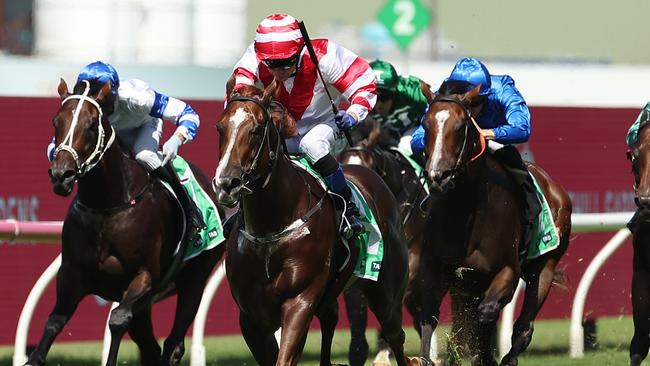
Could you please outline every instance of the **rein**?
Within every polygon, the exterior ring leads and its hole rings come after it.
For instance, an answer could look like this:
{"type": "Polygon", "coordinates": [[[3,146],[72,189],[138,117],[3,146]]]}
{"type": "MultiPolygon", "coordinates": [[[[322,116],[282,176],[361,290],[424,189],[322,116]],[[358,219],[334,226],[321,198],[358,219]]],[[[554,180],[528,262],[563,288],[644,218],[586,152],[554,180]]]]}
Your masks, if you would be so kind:
{"type": "MultiPolygon", "coordinates": [[[[273,171],[278,161],[280,145],[283,141],[279,129],[271,120],[271,114],[265,105],[257,98],[236,95],[229,99],[229,103],[234,101],[253,102],[263,110],[265,115],[264,132],[261,143],[249,168],[242,172],[241,178],[243,183],[241,188],[243,193],[252,194],[254,190],[247,186],[260,179],[263,176],[256,172],[259,160],[265,144],[268,146],[269,158],[270,159],[269,168],[261,188],[265,188],[268,184],[273,171]],[[272,150],[269,129],[269,125],[273,125],[278,141],[274,151],[272,150]]],[[[312,208],[299,218],[284,228],[273,233],[262,236],[256,236],[246,231],[245,227],[239,230],[243,236],[251,242],[261,245],[266,245],[278,242],[284,237],[299,229],[305,225],[316,212],[320,211],[326,196],[325,193],[316,204],[312,208]]],[[[267,274],[268,276],[268,265],[270,255],[266,258],[267,274]]],[[[308,184],[306,182],[308,191],[311,192],[308,184]]],[[[286,152],[286,145],[283,145],[286,152]]]]}
{"type": "Polygon", "coordinates": [[[105,132],[102,122],[103,116],[103,112],[101,107],[97,101],[88,96],[90,89],[90,83],[86,80],[82,80],[87,85],[82,95],[70,95],[61,102],[61,106],[70,100],[77,99],[78,102],[73,114],[73,118],[68,133],[62,142],[57,147],[54,154],[55,158],[60,151],[65,151],[71,154],[75,162],[77,175],[81,177],[97,165],[114,141],[115,137],[115,132],[111,124],[111,133],[107,143],[104,142],[105,132]],[[96,108],[99,114],[98,131],[98,136],[94,151],[85,161],[81,162],[78,154],[72,145],[74,138],[74,133],[78,121],[81,108],[84,102],[88,102],[96,108]]]}
{"type": "MultiPolygon", "coordinates": [[[[466,149],[469,136],[469,121],[477,131],[479,136],[480,151],[472,157],[468,159],[468,164],[480,158],[485,153],[487,144],[484,136],[480,133],[480,129],[474,118],[469,110],[459,99],[445,96],[439,96],[434,98],[431,104],[438,102],[449,102],[461,106],[466,116],[465,129],[463,142],[459,156],[454,166],[451,171],[450,182],[457,176],[463,162],[463,158],[466,149]]],[[[476,147],[475,143],[474,147],[476,147]]]]}
{"type": "Polygon", "coordinates": [[[131,208],[135,206],[145,195],[153,186],[152,182],[150,180],[137,195],[129,201],[123,204],[107,208],[94,208],[87,206],[80,201],[78,197],[74,200],[74,207],[81,212],[93,214],[98,215],[111,215],[131,208]]]}
{"type": "Polygon", "coordinates": [[[265,117],[265,121],[263,126],[264,130],[262,140],[263,140],[259,147],[251,164],[248,168],[243,171],[240,178],[243,183],[241,187],[243,193],[250,194],[254,191],[248,186],[252,184],[263,177],[256,171],[265,140],[268,147],[269,161],[268,171],[261,187],[262,189],[266,187],[270,180],[271,174],[277,162],[279,151],[281,138],[279,129],[271,121],[271,115],[266,106],[265,107],[259,99],[245,96],[236,95],[229,99],[229,103],[234,101],[251,102],[257,105],[263,110],[265,117]],[[271,124],[274,128],[278,141],[276,145],[275,151],[271,151],[271,146],[269,130],[271,124]]]}

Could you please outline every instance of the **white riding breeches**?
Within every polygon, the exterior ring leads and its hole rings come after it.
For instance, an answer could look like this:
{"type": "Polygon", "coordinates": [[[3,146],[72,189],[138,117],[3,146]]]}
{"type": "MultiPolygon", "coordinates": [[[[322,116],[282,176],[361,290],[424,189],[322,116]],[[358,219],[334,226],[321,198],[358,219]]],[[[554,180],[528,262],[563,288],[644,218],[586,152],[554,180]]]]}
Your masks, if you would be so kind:
{"type": "Polygon", "coordinates": [[[413,126],[413,127],[408,128],[402,135],[398,144],[398,149],[403,152],[408,154],[409,156],[413,155],[413,153],[411,147],[412,133],[416,130],[417,126],[413,126]]]}
{"type": "Polygon", "coordinates": [[[132,151],[137,161],[149,171],[152,171],[162,166],[162,155],[158,150],[159,143],[162,135],[162,119],[152,118],[149,122],[139,127],[132,129],[118,130],[117,135],[123,148],[132,151]]]}
{"type": "Polygon", "coordinates": [[[342,131],[340,131],[333,120],[332,121],[318,124],[311,128],[306,134],[297,136],[286,140],[288,151],[293,154],[298,153],[304,153],[310,162],[313,164],[328,154],[336,155],[342,151],[346,146],[347,142],[342,131]]]}

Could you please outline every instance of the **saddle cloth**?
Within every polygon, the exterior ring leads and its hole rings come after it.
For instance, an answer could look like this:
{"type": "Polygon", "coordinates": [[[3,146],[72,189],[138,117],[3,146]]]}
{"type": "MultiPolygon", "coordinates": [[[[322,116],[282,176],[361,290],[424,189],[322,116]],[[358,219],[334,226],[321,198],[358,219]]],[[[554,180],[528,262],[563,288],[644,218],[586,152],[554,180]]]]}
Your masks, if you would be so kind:
{"type": "Polygon", "coordinates": [[[536,258],[558,247],[560,242],[558,231],[553,219],[550,207],[538,183],[533,175],[529,172],[535,186],[538,198],[539,198],[542,208],[535,222],[528,251],[527,258],[530,259],[536,258]]]}
{"type": "MultiPolygon", "coordinates": [[[[359,248],[359,256],[355,265],[354,273],[357,277],[377,281],[380,270],[383,257],[383,239],[373,212],[369,207],[367,202],[357,187],[351,182],[347,181],[348,186],[352,189],[352,199],[359,209],[361,216],[361,220],[365,229],[363,233],[359,235],[355,241],[355,245],[359,248]]],[[[298,167],[305,170],[314,177],[315,177],[325,190],[327,189],[324,179],[315,171],[307,159],[301,156],[292,156],[292,162],[298,167]]],[[[347,241],[343,238],[341,238],[345,243],[347,246],[347,241]]]]}
{"type": "MultiPolygon", "coordinates": [[[[188,194],[193,200],[201,213],[206,226],[200,233],[200,239],[188,244],[183,260],[186,261],[197,256],[202,252],[214,248],[225,240],[223,232],[222,223],[217,209],[214,203],[200,185],[196,179],[188,163],[181,156],[176,156],[172,163],[181,183],[188,194]]],[[[163,185],[174,195],[173,189],[167,183],[163,182],[163,185]]],[[[174,254],[178,254],[180,243],[174,254]]]]}

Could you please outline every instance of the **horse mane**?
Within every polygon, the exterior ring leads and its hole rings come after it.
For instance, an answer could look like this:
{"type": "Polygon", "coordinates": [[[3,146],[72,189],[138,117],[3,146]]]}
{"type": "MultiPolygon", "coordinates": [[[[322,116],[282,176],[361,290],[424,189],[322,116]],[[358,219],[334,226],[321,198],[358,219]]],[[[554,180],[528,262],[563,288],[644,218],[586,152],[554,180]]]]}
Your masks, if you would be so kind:
{"type": "Polygon", "coordinates": [[[362,146],[370,148],[375,147],[382,149],[388,149],[398,144],[400,137],[399,131],[385,125],[383,125],[378,121],[370,117],[369,117],[364,121],[356,125],[351,131],[351,138],[354,145],[362,146]]]}
{"type": "Polygon", "coordinates": [[[264,99],[268,99],[268,111],[274,124],[278,127],[283,138],[289,138],[294,136],[298,133],[296,120],[293,118],[284,105],[274,99],[276,88],[274,83],[263,90],[257,87],[250,85],[241,86],[237,91],[231,94],[230,98],[237,96],[250,97],[258,99],[264,104],[264,99]]]}
{"type": "Polygon", "coordinates": [[[470,83],[466,81],[458,80],[445,80],[439,88],[438,93],[437,91],[438,96],[445,96],[460,95],[464,94],[473,88],[475,86],[470,83]]]}

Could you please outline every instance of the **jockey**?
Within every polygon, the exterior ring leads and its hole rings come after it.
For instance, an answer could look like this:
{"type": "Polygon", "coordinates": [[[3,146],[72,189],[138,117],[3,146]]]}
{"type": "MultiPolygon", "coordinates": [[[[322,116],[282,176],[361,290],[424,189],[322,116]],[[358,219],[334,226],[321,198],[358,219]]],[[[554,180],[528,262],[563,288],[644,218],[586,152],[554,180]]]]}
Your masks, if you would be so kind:
{"type": "MultiPolygon", "coordinates": [[[[480,132],[488,142],[488,150],[492,152],[494,157],[506,167],[518,184],[522,186],[525,197],[527,223],[525,233],[525,243],[529,242],[533,223],[541,211],[541,207],[534,184],[520,155],[514,144],[528,141],[531,131],[529,110],[523,97],[515,86],[514,80],[509,75],[490,75],[485,65],[475,58],[464,58],[458,61],[447,80],[465,81],[470,84],[470,89],[480,85],[478,103],[470,106],[470,110],[480,128],[480,132]]],[[[413,135],[411,146],[414,154],[420,154],[424,151],[425,143],[425,129],[420,125],[413,135]]]]}
{"type": "MultiPolygon", "coordinates": [[[[317,67],[311,60],[296,19],[288,14],[275,14],[266,17],[257,27],[255,39],[235,66],[233,90],[227,90],[227,96],[245,85],[260,83],[265,86],[276,80],[278,87],[276,100],[284,105],[297,122],[298,133],[295,137],[285,140],[290,153],[303,153],[320,175],[324,177],[331,192],[343,198],[334,200],[338,210],[344,210],[345,223],[340,234],[350,239],[363,231],[358,209],[351,199],[351,191],[347,184],[341,167],[334,156],[345,147],[346,141],[342,132],[364,120],[376,102],[375,84],[372,72],[367,62],[349,50],[327,39],[316,39],[312,41],[320,69],[327,85],[323,85],[317,73],[317,67]],[[331,86],[350,102],[349,107],[335,116],[325,88],[331,86]]],[[[334,102],[338,105],[340,96],[334,102]]]]}
{"type": "Polygon", "coordinates": [[[428,104],[434,98],[428,84],[415,76],[400,76],[391,64],[382,60],[376,60],[369,63],[375,76],[377,87],[377,102],[369,117],[379,121],[384,128],[391,128],[399,132],[401,138],[398,145],[399,149],[412,156],[411,147],[411,139],[428,104]]]}
{"type": "MultiPolygon", "coordinates": [[[[186,237],[193,239],[205,226],[201,214],[193,201],[182,186],[177,175],[169,162],[175,158],[180,146],[195,138],[200,124],[199,117],[189,104],[182,101],[157,92],[146,83],[138,79],[120,80],[114,66],[99,61],[84,66],[78,76],[77,84],[84,80],[102,83],[111,82],[112,91],[102,107],[115,131],[122,148],[133,152],[136,160],[149,172],[170,184],[183,207],[187,221],[186,237]],[[170,138],[163,144],[162,153],[158,151],[159,142],[162,135],[163,119],[170,121],[178,126],[170,138]]],[[[50,161],[54,159],[56,149],[54,137],[48,147],[48,157],[50,161]]]]}

